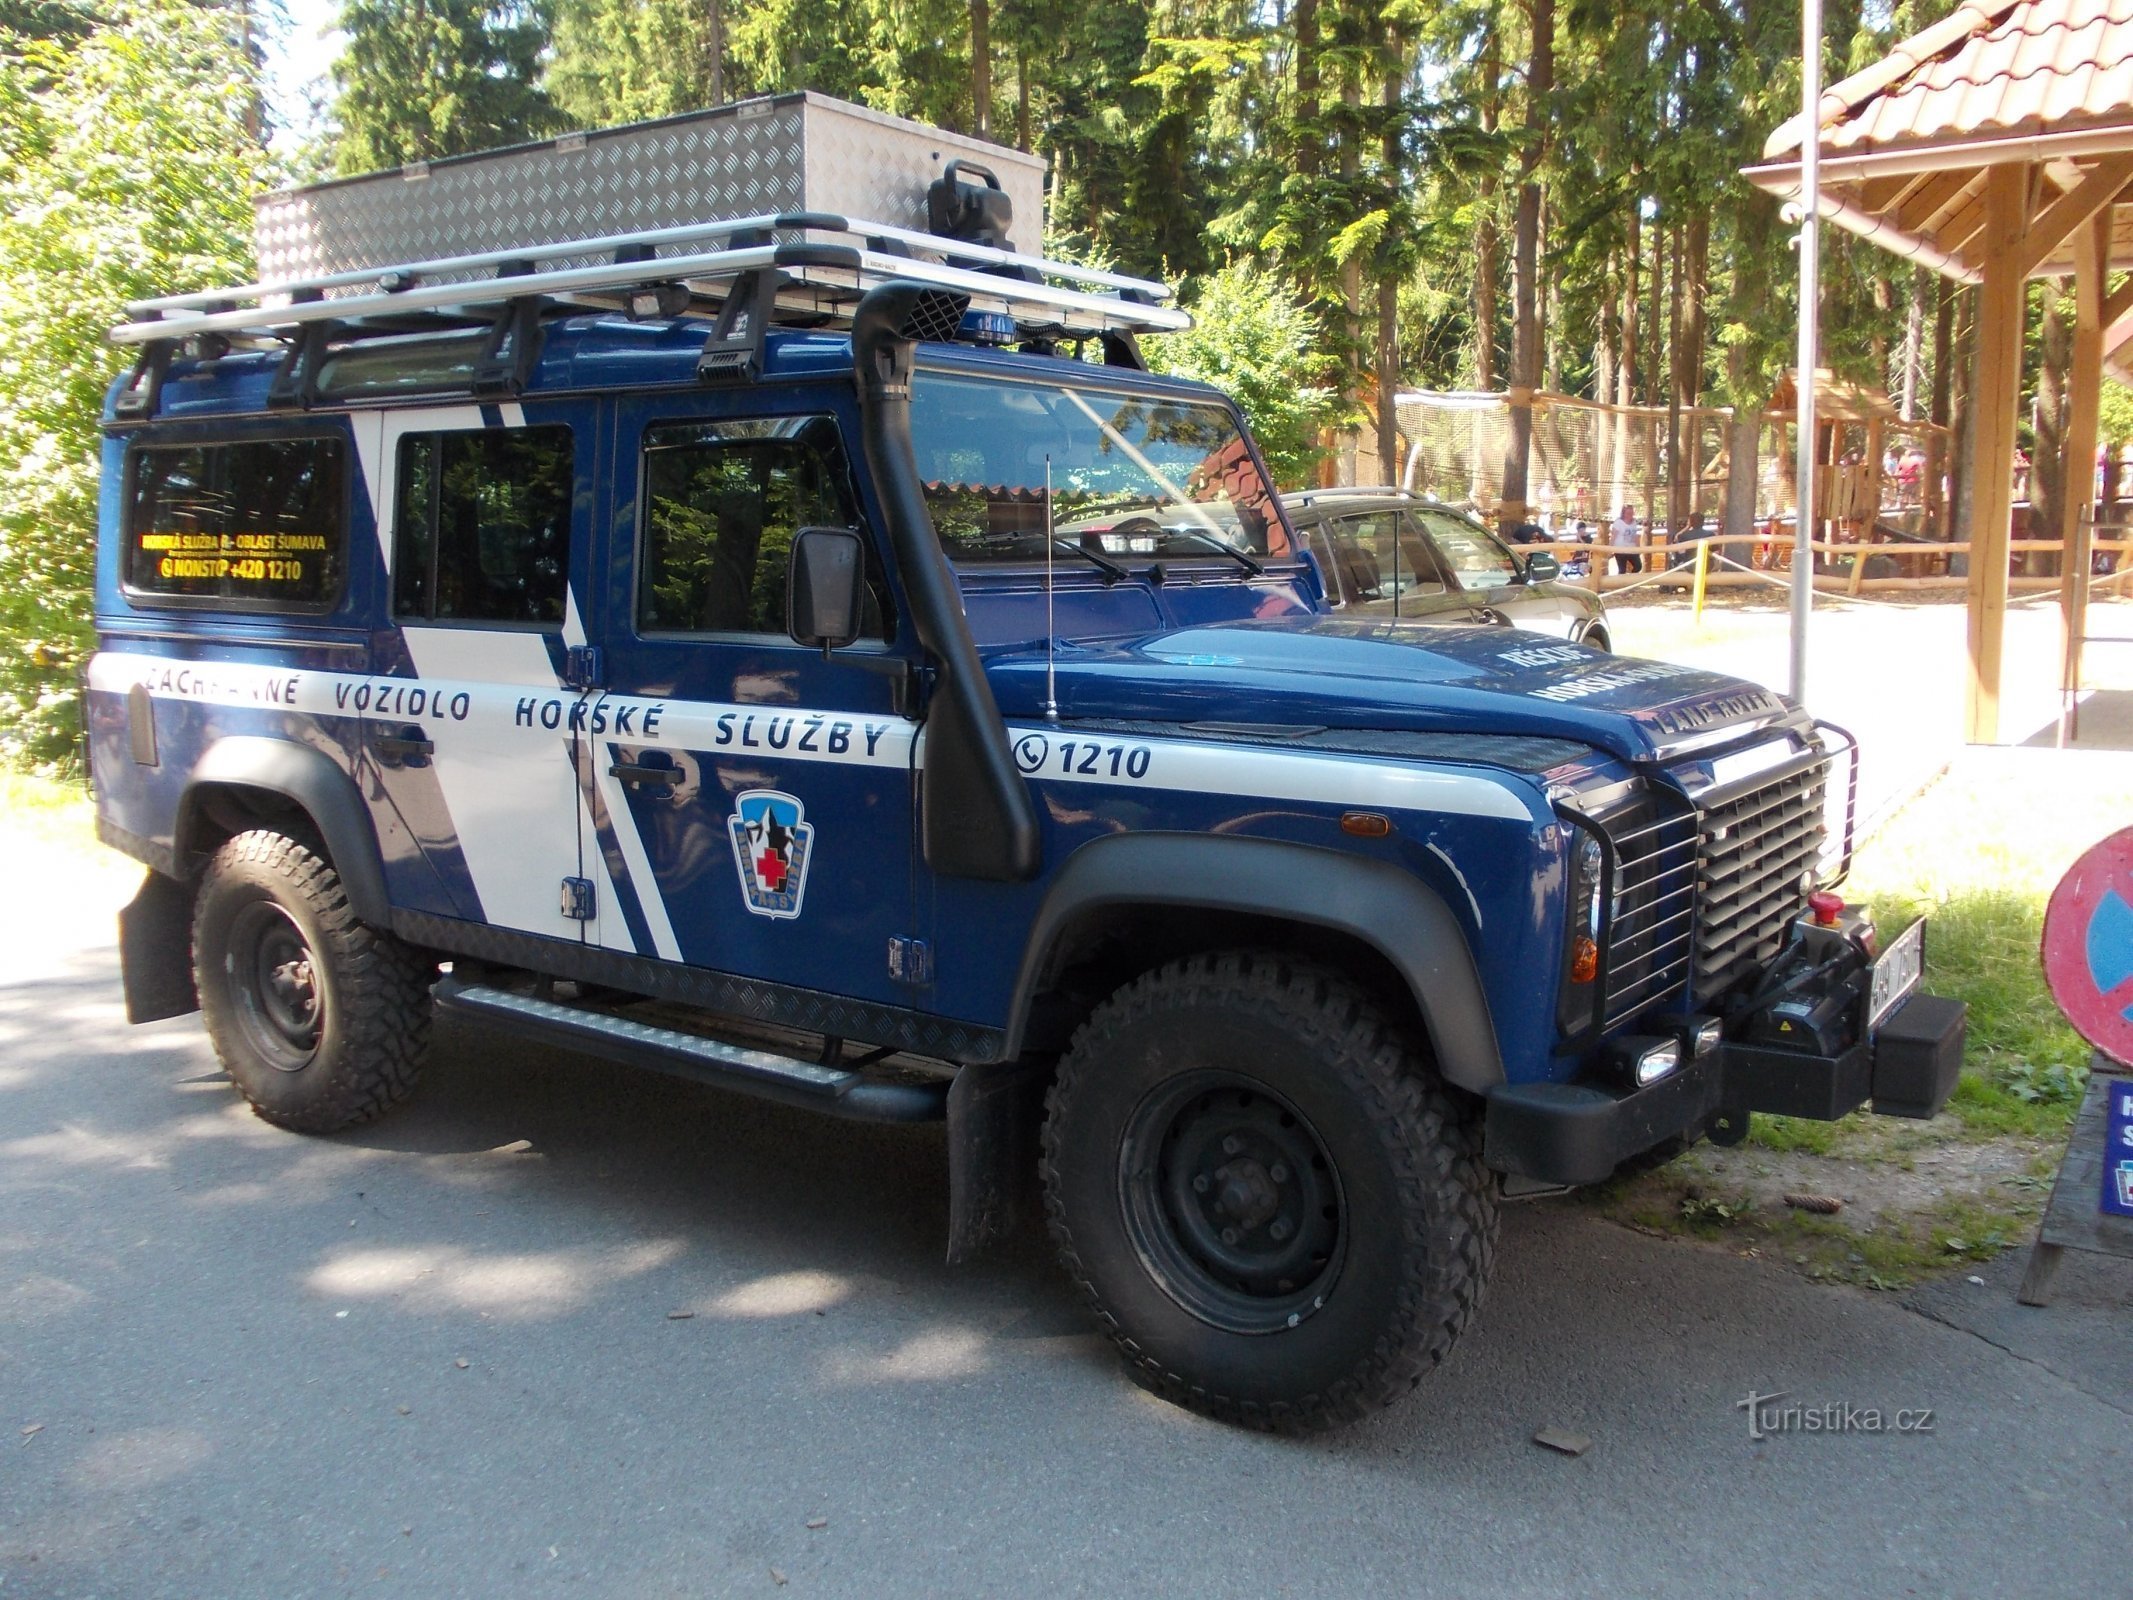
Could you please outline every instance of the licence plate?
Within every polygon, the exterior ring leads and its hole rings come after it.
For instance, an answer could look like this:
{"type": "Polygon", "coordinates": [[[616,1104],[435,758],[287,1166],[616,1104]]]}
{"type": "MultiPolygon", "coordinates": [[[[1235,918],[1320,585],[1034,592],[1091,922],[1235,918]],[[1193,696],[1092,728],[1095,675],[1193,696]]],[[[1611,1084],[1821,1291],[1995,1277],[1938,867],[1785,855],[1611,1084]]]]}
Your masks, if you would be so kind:
{"type": "Polygon", "coordinates": [[[1918,988],[1923,976],[1925,920],[1921,918],[1881,952],[1871,969],[1869,994],[1868,1031],[1876,1029],[1888,1013],[1918,988]]]}

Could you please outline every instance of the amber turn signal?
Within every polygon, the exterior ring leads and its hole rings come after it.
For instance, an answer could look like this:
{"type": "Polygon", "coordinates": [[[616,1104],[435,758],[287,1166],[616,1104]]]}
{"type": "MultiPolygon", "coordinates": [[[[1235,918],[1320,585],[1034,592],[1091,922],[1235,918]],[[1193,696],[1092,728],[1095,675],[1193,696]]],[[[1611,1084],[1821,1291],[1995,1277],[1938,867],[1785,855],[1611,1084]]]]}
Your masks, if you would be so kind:
{"type": "Polygon", "coordinates": [[[1581,984],[1593,982],[1597,975],[1599,960],[1599,951],[1596,943],[1589,935],[1578,935],[1573,943],[1570,976],[1572,982],[1581,984]]]}
{"type": "Polygon", "coordinates": [[[1389,836],[1392,831],[1392,821],[1385,815],[1360,811],[1344,813],[1340,820],[1341,831],[1351,836],[1369,838],[1381,838],[1389,836]]]}

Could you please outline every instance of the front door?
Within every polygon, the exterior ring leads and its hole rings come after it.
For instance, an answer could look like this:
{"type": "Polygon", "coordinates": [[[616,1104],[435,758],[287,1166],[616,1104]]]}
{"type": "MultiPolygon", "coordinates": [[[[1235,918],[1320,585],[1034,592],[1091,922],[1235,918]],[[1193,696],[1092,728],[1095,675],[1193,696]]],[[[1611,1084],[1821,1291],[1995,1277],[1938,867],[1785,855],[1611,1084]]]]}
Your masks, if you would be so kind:
{"type": "Polygon", "coordinates": [[[892,975],[892,941],[912,938],[915,723],[899,713],[907,638],[900,638],[853,476],[838,396],[822,387],[770,393],[712,394],[620,402],[615,409],[606,577],[593,634],[602,651],[602,694],[587,718],[586,782],[598,849],[620,918],[601,917],[600,942],[632,953],[828,993],[908,1006],[920,1002],[900,946],[892,975]],[[794,645],[785,631],[786,563],[794,531],[807,525],[861,528],[874,550],[864,639],[832,655],[794,645]]]}

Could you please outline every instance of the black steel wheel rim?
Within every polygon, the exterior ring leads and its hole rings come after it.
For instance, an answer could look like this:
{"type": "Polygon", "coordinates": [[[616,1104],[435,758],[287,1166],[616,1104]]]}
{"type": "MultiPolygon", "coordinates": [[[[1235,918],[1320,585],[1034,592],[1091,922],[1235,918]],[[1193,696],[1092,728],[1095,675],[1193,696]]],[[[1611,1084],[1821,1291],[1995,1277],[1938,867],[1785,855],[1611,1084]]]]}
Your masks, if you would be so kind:
{"type": "Polygon", "coordinates": [[[308,940],[289,912],[273,900],[255,900],[243,906],[232,920],[225,965],[240,1026],[257,1053],[276,1070],[293,1073],[305,1069],[316,1057],[324,1028],[325,993],[308,940]]]}
{"type": "Polygon", "coordinates": [[[1318,1132],[1290,1101],[1242,1074],[1200,1070],[1156,1088],[1133,1110],[1121,1150],[1120,1195],[1127,1232],[1145,1268],[1170,1297],[1194,1316],[1224,1331],[1259,1335],[1293,1329],[1323,1306],[1339,1273],[1345,1246],[1345,1212],[1338,1169],[1318,1132]]]}

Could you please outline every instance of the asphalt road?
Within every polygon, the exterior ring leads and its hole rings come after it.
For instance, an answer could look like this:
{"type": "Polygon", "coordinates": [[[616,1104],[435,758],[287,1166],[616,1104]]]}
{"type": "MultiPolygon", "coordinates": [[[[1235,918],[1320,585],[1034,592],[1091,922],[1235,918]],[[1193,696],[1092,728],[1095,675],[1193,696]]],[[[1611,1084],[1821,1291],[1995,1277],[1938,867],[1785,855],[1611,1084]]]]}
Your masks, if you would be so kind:
{"type": "Polygon", "coordinates": [[[946,1168],[939,1132],[845,1126],[584,1060],[448,1033],[427,1091],[394,1121],[328,1141],[277,1133],[240,1108],[191,1019],[130,1031],[119,1020],[112,952],[47,950],[0,992],[0,1596],[663,1595],[2078,1595],[2122,1593],[2133,1544],[2133,1268],[2069,1257],[2058,1307],[2040,1314],[2007,1303],[2019,1258],[1904,1302],[1806,1283],[1766,1263],[1617,1230],[1562,1202],[1511,1209],[1491,1298],[1447,1368],[1383,1419],[1333,1438],[1297,1443],[1229,1432],[1143,1397],[1089,1334],[1035,1234],[974,1269],[940,1264],[946,1168]],[[1751,1436],[1738,1402],[1752,1389],[1815,1405],[1933,1408],[1930,1434],[1751,1436]],[[1591,1437],[1576,1459],[1530,1442],[1549,1425],[1591,1437]]]}

